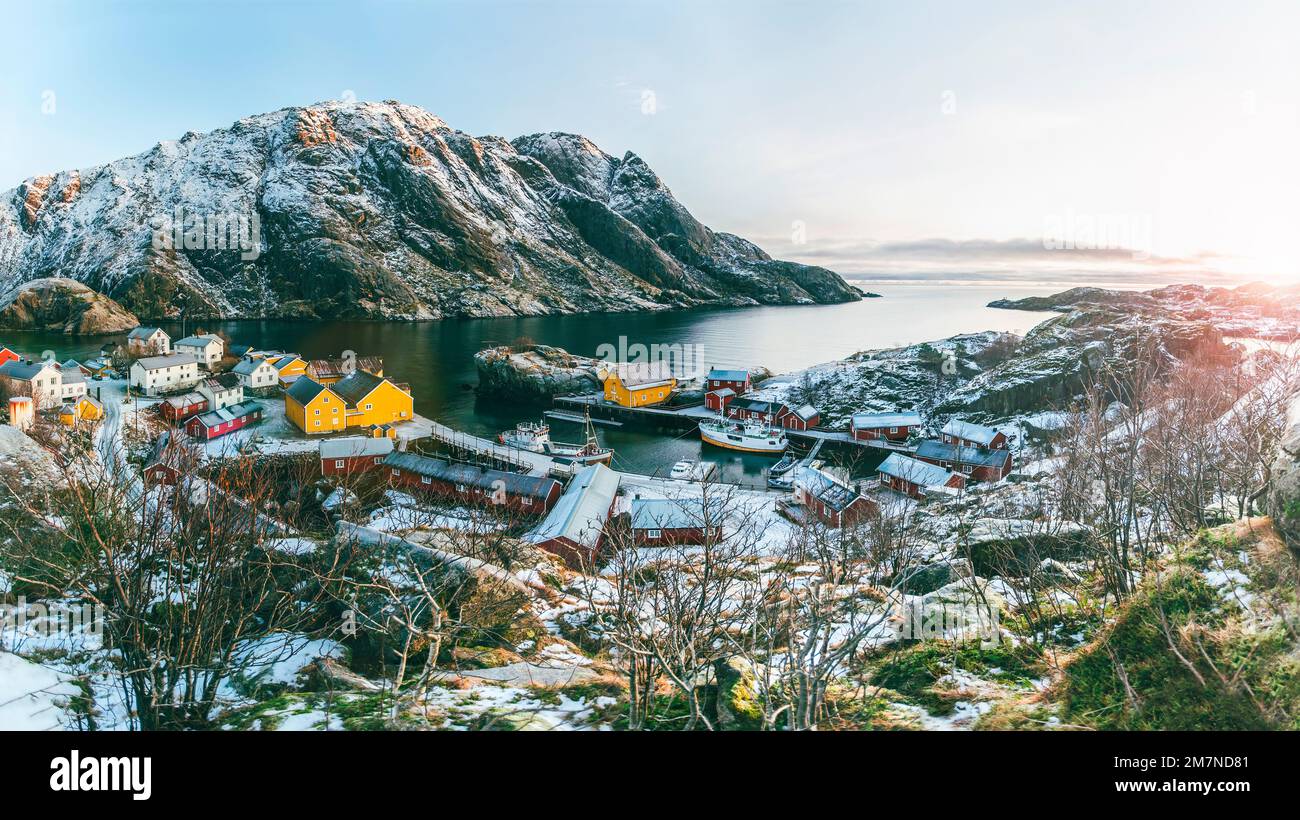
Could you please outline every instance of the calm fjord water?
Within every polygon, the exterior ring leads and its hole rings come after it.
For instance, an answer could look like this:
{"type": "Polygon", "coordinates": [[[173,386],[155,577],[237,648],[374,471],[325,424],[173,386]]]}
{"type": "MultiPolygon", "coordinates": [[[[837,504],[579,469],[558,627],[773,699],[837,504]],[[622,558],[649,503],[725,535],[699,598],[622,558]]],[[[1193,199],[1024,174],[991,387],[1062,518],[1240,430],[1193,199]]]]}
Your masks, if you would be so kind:
{"type": "MultiPolygon", "coordinates": [[[[314,323],[252,320],[206,324],[204,330],[222,330],[237,342],[314,357],[337,355],[345,349],[384,357],[386,376],[412,384],[417,412],[479,435],[492,435],[524,419],[537,418],[544,407],[523,405],[476,395],[473,355],[485,346],[525,338],[592,356],[600,345],[626,343],[694,345],[706,366],[743,367],[760,365],[780,373],[840,358],[862,350],[903,345],[988,329],[1022,333],[1051,314],[991,309],[984,306],[989,300],[1051,293],[1059,287],[909,284],[869,286],[884,297],[842,305],[774,307],[455,320],[416,323],[340,321],[314,323]]],[[[696,434],[674,439],[669,435],[602,427],[599,437],[616,450],[621,468],[665,473],[675,460],[687,458],[720,461],[728,479],[761,485],[770,458],[739,455],[709,447],[704,454],[696,434]]],[[[109,337],[69,337],[56,334],[4,333],[0,342],[31,356],[52,348],[61,359],[91,357],[109,337]]],[[[553,436],[561,440],[578,435],[568,424],[553,424],[553,436]]],[[[181,326],[163,325],[176,338],[181,326]]]]}

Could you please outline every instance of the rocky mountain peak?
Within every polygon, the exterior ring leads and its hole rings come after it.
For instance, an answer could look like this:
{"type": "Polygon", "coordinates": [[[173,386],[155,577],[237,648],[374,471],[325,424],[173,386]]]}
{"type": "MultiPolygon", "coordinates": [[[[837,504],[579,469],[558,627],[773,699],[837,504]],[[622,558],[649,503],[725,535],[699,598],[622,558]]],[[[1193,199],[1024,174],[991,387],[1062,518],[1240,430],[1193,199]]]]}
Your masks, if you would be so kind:
{"type": "Polygon", "coordinates": [[[145,319],[163,319],[184,309],[189,316],[410,319],[652,309],[676,307],[850,301],[861,295],[830,270],[769,260],[757,247],[699,224],[642,159],[630,151],[618,160],[582,136],[557,132],[506,139],[466,135],[422,108],[397,102],[326,102],[246,117],[226,128],[162,143],[143,153],[100,166],[31,179],[0,197],[0,289],[39,277],[68,277],[109,295],[145,319]]]}

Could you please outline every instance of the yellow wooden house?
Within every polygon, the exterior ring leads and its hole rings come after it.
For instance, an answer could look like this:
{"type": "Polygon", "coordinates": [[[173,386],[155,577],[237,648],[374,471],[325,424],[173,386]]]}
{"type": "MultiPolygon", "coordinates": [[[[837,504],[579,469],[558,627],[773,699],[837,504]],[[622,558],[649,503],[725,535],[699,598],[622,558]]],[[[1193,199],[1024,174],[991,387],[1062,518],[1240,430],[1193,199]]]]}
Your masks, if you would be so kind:
{"type": "Polygon", "coordinates": [[[102,403],[89,395],[82,395],[74,401],[66,403],[59,408],[58,415],[59,422],[70,428],[76,427],[80,421],[95,422],[101,420],[104,415],[104,409],[102,403]]]}
{"type": "Polygon", "coordinates": [[[384,378],[362,371],[357,371],[333,385],[323,385],[304,375],[298,378],[285,393],[285,410],[287,418],[308,435],[328,434],[354,428],[367,428],[411,420],[413,416],[413,399],[409,391],[384,378]]]}
{"type": "Polygon", "coordinates": [[[278,383],[281,388],[286,388],[298,379],[306,374],[308,362],[295,355],[287,355],[272,363],[276,369],[278,383]]]}
{"type": "Polygon", "coordinates": [[[639,407],[659,404],[667,400],[676,388],[677,381],[666,362],[636,364],[622,363],[609,365],[599,372],[603,385],[604,400],[626,407],[639,407]]]}

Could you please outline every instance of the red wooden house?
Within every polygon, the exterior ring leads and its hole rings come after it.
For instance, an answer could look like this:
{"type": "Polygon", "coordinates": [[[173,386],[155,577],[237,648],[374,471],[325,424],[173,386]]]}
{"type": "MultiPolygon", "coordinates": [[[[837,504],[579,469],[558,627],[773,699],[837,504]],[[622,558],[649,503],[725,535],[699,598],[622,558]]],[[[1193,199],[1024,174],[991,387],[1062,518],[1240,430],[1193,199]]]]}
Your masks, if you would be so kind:
{"type": "Polygon", "coordinates": [[[954,419],[948,422],[941,432],[941,439],[943,443],[979,448],[996,449],[1008,449],[1008,442],[1006,436],[994,428],[954,419]]]}
{"type": "Polygon", "coordinates": [[[722,389],[713,390],[705,394],[705,404],[707,408],[719,413],[723,413],[736,395],[736,391],[730,388],[720,388],[722,389]]]}
{"type": "Polygon", "coordinates": [[[995,482],[1001,480],[1012,470],[1012,457],[1010,451],[1003,449],[993,450],[932,441],[925,441],[920,444],[916,452],[917,459],[966,475],[975,480],[995,482]]]}
{"type": "MultiPolygon", "coordinates": [[[[551,509],[561,495],[561,485],[555,479],[523,475],[438,459],[408,452],[391,452],[381,460],[392,484],[474,505],[492,505],[526,515],[540,515],[551,509]]],[[[366,439],[373,441],[388,441],[388,439],[366,439]]]]}
{"type": "Polygon", "coordinates": [[[728,406],[727,415],[738,420],[753,420],[774,426],[803,431],[816,426],[820,420],[819,412],[810,405],[803,405],[797,408],[791,408],[783,402],[760,398],[740,396],[731,400],[728,406]]]}
{"type": "Polygon", "coordinates": [[[576,475],[545,519],[535,528],[524,536],[524,540],[558,555],[573,567],[590,567],[598,558],[605,539],[605,528],[616,500],[620,479],[619,474],[601,464],[594,464],[583,469],[576,475]]]}
{"type": "Polygon", "coordinates": [[[704,544],[710,540],[715,543],[723,539],[723,522],[724,512],[720,505],[711,505],[707,510],[702,498],[689,499],[647,499],[637,498],[631,502],[631,526],[636,544],[640,546],[694,545],[704,544]]]}
{"type": "Polygon", "coordinates": [[[878,468],[880,486],[923,500],[931,492],[945,492],[964,488],[966,483],[965,475],[951,472],[939,466],[895,453],[891,453],[878,468]]]}
{"type": "Polygon", "coordinates": [[[179,437],[173,438],[170,432],[165,431],[156,442],[154,449],[142,472],[146,486],[176,486],[182,475],[191,471],[197,462],[197,456],[179,437]]]}
{"type": "Polygon", "coordinates": [[[165,398],[159,405],[160,411],[163,417],[172,423],[176,423],[205,412],[209,409],[209,403],[207,398],[198,392],[191,392],[183,395],[165,398]]]}
{"type": "Polygon", "coordinates": [[[705,390],[711,392],[726,388],[734,391],[735,396],[749,391],[752,387],[748,370],[714,368],[710,370],[706,377],[705,390]]]}
{"type": "Polygon", "coordinates": [[[835,528],[852,525],[864,519],[879,506],[875,501],[820,470],[809,467],[798,467],[794,479],[795,499],[826,526],[835,528]]]}
{"type": "Polygon", "coordinates": [[[322,440],[319,445],[319,453],[321,470],[323,475],[347,475],[379,469],[388,455],[394,451],[394,439],[387,437],[349,436],[322,440]]]}
{"type": "Polygon", "coordinates": [[[905,441],[923,424],[920,415],[913,412],[877,413],[862,412],[853,414],[850,425],[850,433],[855,440],[877,440],[881,439],[899,442],[905,441]]]}
{"type": "Polygon", "coordinates": [[[204,440],[211,440],[228,434],[261,420],[263,413],[261,405],[254,401],[245,402],[200,415],[191,417],[185,424],[185,432],[193,438],[204,440]]]}
{"type": "Polygon", "coordinates": [[[2,365],[6,362],[20,360],[22,357],[17,353],[7,347],[0,346],[0,365],[2,365]]]}

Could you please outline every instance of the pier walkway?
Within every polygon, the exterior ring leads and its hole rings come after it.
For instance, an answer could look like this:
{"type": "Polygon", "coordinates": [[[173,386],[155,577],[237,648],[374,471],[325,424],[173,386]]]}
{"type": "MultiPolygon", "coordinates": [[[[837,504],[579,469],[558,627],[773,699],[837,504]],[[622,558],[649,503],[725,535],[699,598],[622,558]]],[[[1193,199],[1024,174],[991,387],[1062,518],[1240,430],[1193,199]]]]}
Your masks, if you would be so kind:
{"type": "Polygon", "coordinates": [[[459,450],[472,453],[503,463],[511,465],[532,475],[548,476],[555,463],[551,457],[544,454],[506,446],[497,442],[459,431],[438,422],[429,420],[432,438],[459,450]]]}

